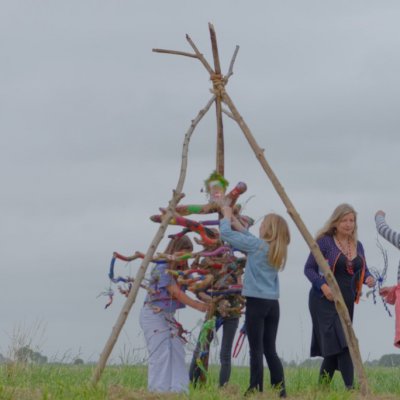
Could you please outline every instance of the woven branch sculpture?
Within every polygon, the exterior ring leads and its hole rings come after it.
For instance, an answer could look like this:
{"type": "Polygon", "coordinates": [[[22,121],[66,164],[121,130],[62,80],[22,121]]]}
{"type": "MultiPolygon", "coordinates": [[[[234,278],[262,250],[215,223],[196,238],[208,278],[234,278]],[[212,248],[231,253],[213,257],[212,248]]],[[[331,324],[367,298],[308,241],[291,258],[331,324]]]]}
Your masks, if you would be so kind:
{"type": "MultiPolygon", "coordinates": [[[[124,305],[116,324],[104,349],[92,378],[92,383],[97,383],[129,312],[136,298],[137,292],[143,279],[149,262],[162,238],[167,226],[173,215],[174,210],[182,196],[182,190],[186,172],[189,140],[195,128],[201,119],[214,102],[216,107],[217,133],[216,171],[224,176],[224,143],[222,114],[224,113],[237,122],[255,155],[285,206],[288,213],[296,225],[315,258],[333,294],[336,308],[339,315],[354,366],[360,385],[360,394],[364,397],[369,396],[369,388],[362,362],[357,339],[354,332],[349,314],[340,290],[335,278],[312,235],[311,235],[277,177],[264,156],[264,150],[260,148],[246,123],[240,114],[226,90],[228,82],[233,73],[233,68],[239,48],[236,46],[229,68],[228,73],[224,76],[221,71],[216,35],[213,25],[209,23],[209,28],[214,64],[214,70],[187,34],[186,38],[194,53],[179,51],[159,49],[153,49],[154,52],[190,57],[199,60],[208,73],[213,86],[212,90],[213,95],[205,108],[201,110],[186,134],[183,148],[181,168],[179,180],[162,222],[149,248],[138,272],[132,289],[124,305]],[[222,110],[222,103],[227,106],[228,110],[222,110]]],[[[209,311],[207,318],[212,315],[209,311]]]]}

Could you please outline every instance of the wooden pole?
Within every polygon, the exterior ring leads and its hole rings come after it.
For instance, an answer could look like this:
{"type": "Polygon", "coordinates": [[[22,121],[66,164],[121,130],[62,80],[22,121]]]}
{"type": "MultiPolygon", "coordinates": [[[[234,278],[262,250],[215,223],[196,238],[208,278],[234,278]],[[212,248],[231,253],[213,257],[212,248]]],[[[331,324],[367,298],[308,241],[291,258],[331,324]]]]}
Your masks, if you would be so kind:
{"type": "Polygon", "coordinates": [[[158,245],[162,239],[169,223],[174,214],[176,207],[183,196],[182,191],[186,175],[188,156],[188,149],[191,136],[196,126],[207,112],[215,100],[214,95],[204,108],[200,111],[195,119],[191,123],[190,127],[185,135],[182,152],[181,168],[178,182],[168,206],[167,211],[156,234],[153,239],[148,249],[141,265],[138,271],[133,285],[120,313],[116,323],[103,350],[91,379],[92,384],[96,385],[100,378],[110,355],[122,329],[126,321],[130,311],[136,299],[138,291],[146,272],[148,266],[156,250],[158,245]]]}
{"type": "Polygon", "coordinates": [[[217,135],[216,158],[216,171],[224,177],[224,141],[223,130],[222,107],[222,103],[221,92],[220,87],[223,87],[222,77],[217,43],[216,34],[213,25],[209,22],[209,28],[213,54],[215,75],[211,77],[214,87],[214,92],[216,96],[215,104],[216,108],[217,135]]]}
{"type": "MultiPolygon", "coordinates": [[[[214,93],[216,97],[215,99],[216,115],[217,131],[216,154],[216,171],[224,177],[224,138],[223,131],[222,108],[222,99],[221,95],[223,86],[219,55],[215,31],[213,25],[209,23],[209,28],[214,64],[214,72],[210,77],[213,83],[214,93]]],[[[205,343],[204,344],[204,354],[200,356],[202,367],[196,365],[194,375],[196,377],[194,383],[197,383],[197,375],[203,384],[207,381],[207,375],[203,371],[208,371],[209,359],[211,343],[214,337],[214,330],[211,329],[207,334],[205,343]]],[[[216,305],[214,302],[210,309],[206,314],[205,321],[209,320],[215,316],[216,309],[216,305]]]]}
{"type": "Polygon", "coordinates": [[[309,247],[328,284],[332,291],[336,308],[339,315],[351,356],[360,384],[360,391],[363,396],[368,396],[369,390],[367,380],[363,366],[357,339],[354,332],[348,310],[336,280],[327,262],[321,252],[316,242],[306,227],[289,198],[280,182],[270,166],[264,156],[264,150],[259,147],[250,130],[235,106],[228,94],[224,91],[223,100],[230,110],[232,114],[245,136],[261,165],[287,209],[288,214],[290,215],[309,247]]]}

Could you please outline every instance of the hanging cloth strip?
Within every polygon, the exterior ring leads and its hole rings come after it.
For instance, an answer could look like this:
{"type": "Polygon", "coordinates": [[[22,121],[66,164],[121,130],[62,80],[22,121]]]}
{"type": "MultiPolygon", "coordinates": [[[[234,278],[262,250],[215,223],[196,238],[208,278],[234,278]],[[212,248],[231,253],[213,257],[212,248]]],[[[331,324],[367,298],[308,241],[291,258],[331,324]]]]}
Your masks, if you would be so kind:
{"type": "Polygon", "coordinates": [[[246,323],[245,321],[242,327],[241,327],[239,336],[235,345],[232,357],[235,358],[237,358],[242,348],[244,341],[245,338],[247,334],[246,331],[246,323]]]}

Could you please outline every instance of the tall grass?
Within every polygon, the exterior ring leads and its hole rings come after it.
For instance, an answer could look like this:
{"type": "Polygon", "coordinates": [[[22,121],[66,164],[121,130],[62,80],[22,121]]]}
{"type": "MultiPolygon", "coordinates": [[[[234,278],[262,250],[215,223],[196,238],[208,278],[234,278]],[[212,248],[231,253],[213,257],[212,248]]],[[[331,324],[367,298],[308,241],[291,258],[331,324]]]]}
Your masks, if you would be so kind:
{"type": "MultiPolygon", "coordinates": [[[[146,392],[147,378],[147,370],[145,366],[109,366],[105,369],[101,381],[95,388],[89,384],[94,367],[87,365],[67,365],[55,364],[33,365],[12,362],[0,366],[0,399],[11,400],[137,400],[174,399],[214,400],[234,400],[243,398],[243,394],[248,384],[249,372],[247,367],[233,367],[230,384],[226,388],[218,389],[218,368],[214,366],[210,367],[209,381],[205,386],[196,388],[191,387],[189,395],[169,395],[153,394],[146,392]]],[[[352,400],[358,398],[358,391],[350,392],[345,390],[340,375],[336,375],[331,385],[327,387],[322,387],[317,384],[318,376],[318,370],[314,368],[302,368],[287,368],[285,372],[289,399],[308,400],[352,400]]],[[[370,386],[373,393],[372,399],[393,400],[400,398],[400,368],[372,368],[366,370],[370,386]]],[[[251,397],[252,400],[278,398],[275,392],[268,385],[269,377],[267,368],[265,374],[265,393],[251,397]]]]}

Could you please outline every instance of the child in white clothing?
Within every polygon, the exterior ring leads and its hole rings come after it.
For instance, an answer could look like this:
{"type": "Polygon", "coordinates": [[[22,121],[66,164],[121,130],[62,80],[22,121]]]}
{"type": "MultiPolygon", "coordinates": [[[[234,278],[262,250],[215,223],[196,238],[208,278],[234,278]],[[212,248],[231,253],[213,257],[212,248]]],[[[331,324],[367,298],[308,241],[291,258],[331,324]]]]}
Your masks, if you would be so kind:
{"type": "MultiPolygon", "coordinates": [[[[188,305],[202,312],[208,311],[208,305],[193,299],[186,295],[177,284],[173,276],[167,273],[167,269],[183,268],[187,266],[186,261],[170,262],[163,261],[156,263],[151,273],[151,281],[149,287],[149,291],[140,315],[140,324],[144,334],[149,354],[148,375],[148,390],[154,392],[188,392],[189,378],[185,363],[184,341],[181,336],[181,326],[174,318],[175,311],[188,305]]],[[[180,251],[192,251],[193,247],[189,238],[184,236],[170,241],[165,253],[170,254],[180,251]]]]}

